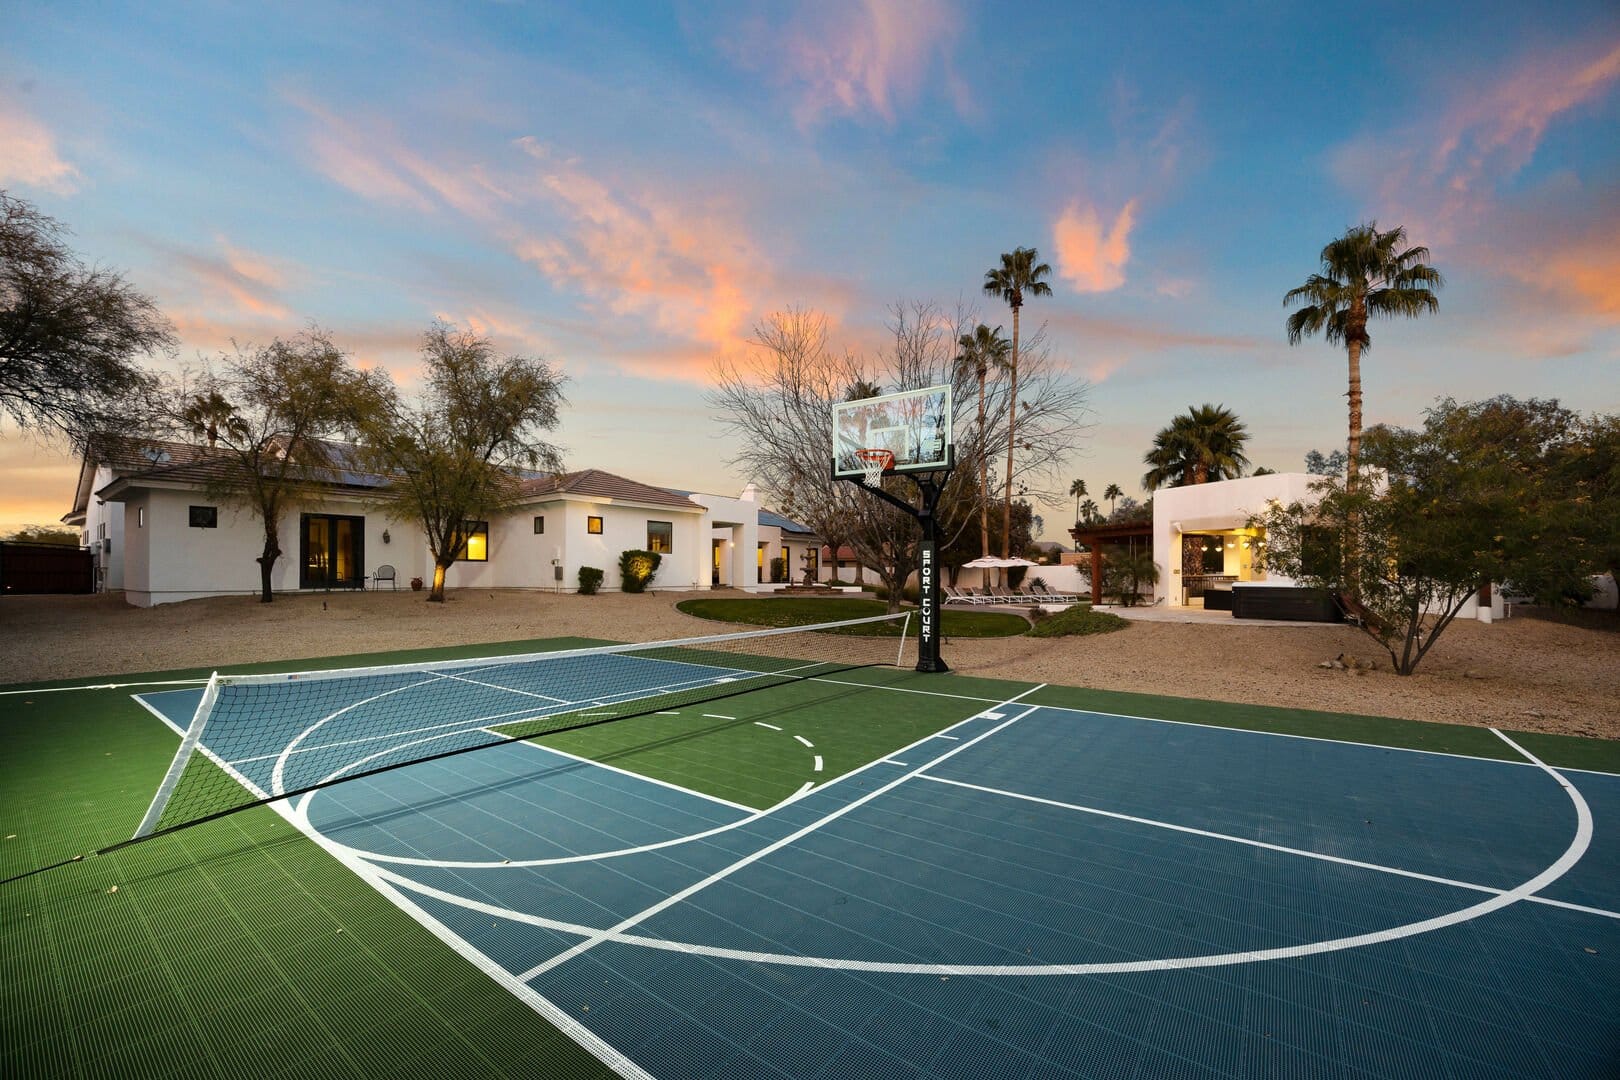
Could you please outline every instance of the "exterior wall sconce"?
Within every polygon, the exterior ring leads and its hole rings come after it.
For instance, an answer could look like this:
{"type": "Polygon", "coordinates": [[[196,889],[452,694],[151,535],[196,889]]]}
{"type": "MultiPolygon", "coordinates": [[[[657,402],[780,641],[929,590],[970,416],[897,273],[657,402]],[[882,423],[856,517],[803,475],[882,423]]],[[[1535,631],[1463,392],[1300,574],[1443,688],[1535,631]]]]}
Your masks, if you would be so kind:
{"type": "Polygon", "coordinates": [[[386,529],[382,532],[381,537],[382,541],[385,545],[391,543],[391,536],[389,530],[386,529]]]}

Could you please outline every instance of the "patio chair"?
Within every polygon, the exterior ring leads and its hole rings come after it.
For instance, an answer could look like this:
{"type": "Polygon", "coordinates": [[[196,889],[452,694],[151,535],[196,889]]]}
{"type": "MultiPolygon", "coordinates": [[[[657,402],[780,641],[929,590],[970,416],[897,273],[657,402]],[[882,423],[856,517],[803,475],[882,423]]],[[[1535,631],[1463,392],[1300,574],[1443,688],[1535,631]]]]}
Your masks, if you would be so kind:
{"type": "Polygon", "coordinates": [[[1024,602],[1025,598],[1015,594],[1000,586],[993,586],[990,590],[990,597],[994,603],[1014,604],[1024,602]]]}
{"type": "Polygon", "coordinates": [[[389,582],[394,590],[397,590],[397,579],[395,567],[389,564],[384,564],[377,567],[372,577],[372,586],[374,590],[380,588],[381,583],[385,581],[389,582]]]}
{"type": "Polygon", "coordinates": [[[1073,594],[1057,592],[1044,584],[1032,585],[1036,595],[1045,600],[1056,603],[1075,603],[1079,601],[1079,596],[1073,594]]]}

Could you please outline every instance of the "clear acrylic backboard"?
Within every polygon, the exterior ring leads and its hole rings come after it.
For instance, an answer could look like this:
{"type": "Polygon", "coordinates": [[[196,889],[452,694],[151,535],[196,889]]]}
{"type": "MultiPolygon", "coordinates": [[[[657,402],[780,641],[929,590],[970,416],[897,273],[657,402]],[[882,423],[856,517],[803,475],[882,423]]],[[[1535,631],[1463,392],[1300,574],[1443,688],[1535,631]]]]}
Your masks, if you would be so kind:
{"type": "Polygon", "coordinates": [[[861,477],[865,471],[858,452],[865,450],[885,450],[893,454],[893,465],[887,471],[893,473],[931,472],[950,468],[952,435],[951,386],[941,385],[835,404],[833,411],[833,477],[861,477]]]}

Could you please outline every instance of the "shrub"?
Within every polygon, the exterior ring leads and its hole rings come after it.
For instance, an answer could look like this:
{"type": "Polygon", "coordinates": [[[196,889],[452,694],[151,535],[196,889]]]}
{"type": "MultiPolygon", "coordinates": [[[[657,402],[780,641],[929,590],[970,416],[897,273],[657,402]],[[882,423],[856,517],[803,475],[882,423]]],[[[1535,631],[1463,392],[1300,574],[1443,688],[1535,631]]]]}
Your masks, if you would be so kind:
{"type": "Polygon", "coordinates": [[[787,573],[787,563],[785,557],[775,557],[770,560],[770,582],[775,583],[782,583],[786,581],[787,573]]]}
{"type": "Polygon", "coordinates": [[[1029,568],[1022,566],[1007,567],[1007,587],[1012,590],[1018,589],[1029,568]]]}
{"type": "Polygon", "coordinates": [[[604,577],[604,571],[598,568],[583,566],[578,570],[579,594],[592,595],[597,593],[604,577]]]}
{"type": "Polygon", "coordinates": [[[661,554],[650,551],[631,549],[622,552],[619,561],[623,591],[629,593],[643,593],[659,568],[661,561],[661,554]]]}
{"type": "Polygon", "coordinates": [[[1045,637],[1100,634],[1121,630],[1129,625],[1128,621],[1111,613],[1095,611],[1088,606],[1075,605],[1040,622],[1029,632],[1030,636],[1045,637]]]}

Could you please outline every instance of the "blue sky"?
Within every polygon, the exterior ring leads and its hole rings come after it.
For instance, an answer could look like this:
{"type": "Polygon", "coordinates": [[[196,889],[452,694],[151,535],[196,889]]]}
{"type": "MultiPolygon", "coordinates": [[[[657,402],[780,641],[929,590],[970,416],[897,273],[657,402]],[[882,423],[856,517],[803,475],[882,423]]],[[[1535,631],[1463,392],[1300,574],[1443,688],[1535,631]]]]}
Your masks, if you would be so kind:
{"type": "MultiPolygon", "coordinates": [[[[1415,423],[1435,396],[1551,395],[1580,410],[1620,410],[1620,11],[1612,3],[1322,6],[1303,4],[986,4],[831,0],[819,4],[101,5],[18,5],[0,47],[0,185],[72,226],[79,251],[121,269],[176,322],[187,361],[320,323],[361,361],[411,377],[416,339],[435,316],[488,331],[501,348],[556,360],[572,379],[561,441],[570,467],[602,467],[647,482],[726,492],[742,488],[703,399],[714,358],[739,354],[760,318],[793,305],[827,313],[838,345],[875,354],[895,301],[975,302],[990,325],[1011,321],[978,287],[1002,251],[1033,245],[1053,267],[1053,296],[1027,305],[1025,327],[1045,322],[1054,360],[1090,384],[1091,428],[1078,435],[1067,475],[1135,494],[1152,434],[1190,404],[1223,402],[1249,423],[1253,461],[1284,471],[1344,441],[1344,355],[1319,341],[1287,346],[1281,295],[1315,269],[1321,245],[1353,223],[1403,224],[1449,279],[1437,317],[1377,326],[1365,366],[1367,422],[1415,423]]],[[[61,453],[0,431],[0,531],[67,510],[75,467],[61,453]]],[[[1043,511],[1052,536],[1073,510],[1068,501],[1043,511]]]]}

